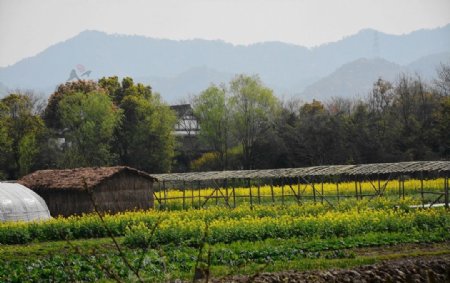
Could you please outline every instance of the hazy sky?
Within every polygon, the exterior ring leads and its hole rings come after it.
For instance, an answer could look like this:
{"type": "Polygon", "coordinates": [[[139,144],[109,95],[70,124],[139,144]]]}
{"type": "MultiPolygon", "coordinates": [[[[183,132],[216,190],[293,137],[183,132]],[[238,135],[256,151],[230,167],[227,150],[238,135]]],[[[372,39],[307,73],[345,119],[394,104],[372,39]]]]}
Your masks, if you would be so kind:
{"type": "Polygon", "coordinates": [[[364,28],[372,28],[389,34],[400,34],[423,28],[434,28],[450,23],[450,0],[142,0],[128,1],[106,0],[0,0],[0,66],[10,65],[25,57],[33,56],[53,44],[70,38],[87,29],[104,31],[108,33],[133,34],[172,39],[219,39],[236,44],[247,44],[264,41],[281,41],[310,47],[337,40],[355,33],[364,28]]]}

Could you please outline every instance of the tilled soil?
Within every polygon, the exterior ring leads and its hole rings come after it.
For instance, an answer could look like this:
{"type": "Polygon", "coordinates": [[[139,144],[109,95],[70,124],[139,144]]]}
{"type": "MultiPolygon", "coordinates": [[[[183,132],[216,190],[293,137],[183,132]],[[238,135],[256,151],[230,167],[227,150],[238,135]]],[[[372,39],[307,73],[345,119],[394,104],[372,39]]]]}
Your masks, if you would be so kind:
{"type": "Polygon", "coordinates": [[[450,282],[450,255],[445,255],[441,256],[425,257],[403,259],[386,261],[371,265],[366,265],[348,269],[325,270],[298,272],[300,271],[289,271],[270,273],[263,273],[251,276],[244,276],[244,275],[213,279],[209,282],[234,282],[238,283],[245,282],[259,282],[263,283],[280,282],[374,282],[428,282],[432,283],[445,282],[450,282]]]}

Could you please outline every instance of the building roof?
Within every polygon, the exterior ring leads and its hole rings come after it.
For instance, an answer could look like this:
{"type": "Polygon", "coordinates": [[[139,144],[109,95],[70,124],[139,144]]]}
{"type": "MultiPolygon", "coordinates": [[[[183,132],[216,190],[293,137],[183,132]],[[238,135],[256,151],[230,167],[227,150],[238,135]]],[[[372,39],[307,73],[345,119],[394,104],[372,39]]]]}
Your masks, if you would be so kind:
{"type": "Polygon", "coordinates": [[[164,174],[156,174],[152,175],[160,181],[197,181],[216,180],[235,179],[278,178],[316,178],[338,176],[351,179],[356,178],[369,178],[392,174],[399,175],[430,174],[450,174],[450,161],[418,161],[414,162],[383,163],[350,165],[330,165],[309,167],[255,170],[219,171],[182,173],[164,174]]]}
{"type": "Polygon", "coordinates": [[[44,189],[67,190],[84,190],[86,185],[88,189],[92,189],[101,183],[117,175],[125,172],[134,175],[144,177],[151,181],[157,181],[156,178],[144,172],[125,166],[116,166],[114,167],[97,167],[81,168],[57,170],[40,170],[25,176],[18,181],[20,183],[34,190],[44,189]]]}

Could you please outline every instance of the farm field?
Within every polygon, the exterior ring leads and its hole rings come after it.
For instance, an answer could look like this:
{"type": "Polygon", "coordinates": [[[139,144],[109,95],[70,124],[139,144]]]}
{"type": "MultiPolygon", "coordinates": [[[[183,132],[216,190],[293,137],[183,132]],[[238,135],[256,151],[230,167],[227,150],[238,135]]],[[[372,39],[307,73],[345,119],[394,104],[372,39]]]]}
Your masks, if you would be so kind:
{"type": "Polygon", "coordinates": [[[284,185],[258,185],[256,182],[253,186],[241,187],[241,186],[222,188],[224,187],[196,189],[192,190],[187,187],[184,191],[176,188],[170,188],[165,191],[161,190],[155,193],[156,199],[155,204],[157,208],[175,210],[186,208],[195,208],[213,206],[225,206],[233,207],[241,205],[268,204],[286,204],[312,202],[319,203],[327,203],[331,205],[336,205],[340,202],[347,199],[372,199],[377,192],[387,199],[398,200],[407,197],[415,201],[415,204],[432,203],[441,197],[438,202],[444,202],[444,178],[423,180],[411,179],[402,181],[396,180],[365,181],[357,182],[317,183],[309,184],[287,183],[284,185]]]}
{"type": "Polygon", "coordinates": [[[450,254],[450,214],[444,208],[422,209],[411,209],[410,205],[417,202],[407,196],[404,200],[384,198],[343,200],[333,208],[327,204],[315,203],[276,205],[241,205],[234,209],[217,206],[199,210],[165,211],[155,210],[106,215],[101,219],[94,214],[65,218],[59,218],[39,223],[0,223],[0,282],[18,282],[42,280],[59,282],[76,281],[92,282],[97,280],[112,281],[166,281],[178,278],[192,281],[194,270],[203,271],[211,277],[229,276],[235,274],[253,274],[265,271],[300,270],[342,268],[375,263],[382,260],[406,257],[444,255],[450,254]]]}

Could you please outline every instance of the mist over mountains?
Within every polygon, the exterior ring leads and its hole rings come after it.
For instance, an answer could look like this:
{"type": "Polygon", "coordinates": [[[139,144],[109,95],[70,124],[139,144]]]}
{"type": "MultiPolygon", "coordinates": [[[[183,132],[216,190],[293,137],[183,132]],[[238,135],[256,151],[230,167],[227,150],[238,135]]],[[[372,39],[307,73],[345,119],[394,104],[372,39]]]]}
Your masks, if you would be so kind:
{"type": "Polygon", "coordinates": [[[168,102],[175,103],[191,94],[196,94],[212,83],[228,82],[237,73],[258,74],[266,85],[274,89],[278,96],[298,96],[305,100],[318,99],[326,99],[333,96],[347,96],[364,95],[378,77],[394,80],[401,72],[416,73],[427,79],[433,78],[440,63],[450,63],[450,25],[441,28],[417,31],[404,35],[391,35],[367,29],[338,41],[309,49],[301,46],[277,42],[265,42],[246,46],[230,44],[222,41],[196,40],[185,40],[181,41],[149,38],[141,36],[111,35],[96,31],[85,31],[70,39],[52,46],[35,56],[24,59],[11,66],[0,68],[0,95],[5,94],[5,89],[34,89],[49,95],[59,83],[64,83],[74,69],[79,76],[86,71],[91,71],[89,78],[96,79],[105,76],[116,75],[120,77],[131,76],[137,81],[148,83],[168,102]]]}

